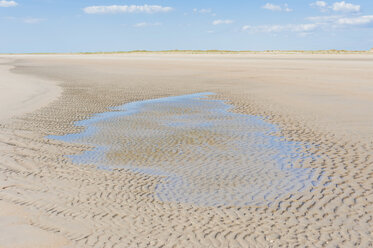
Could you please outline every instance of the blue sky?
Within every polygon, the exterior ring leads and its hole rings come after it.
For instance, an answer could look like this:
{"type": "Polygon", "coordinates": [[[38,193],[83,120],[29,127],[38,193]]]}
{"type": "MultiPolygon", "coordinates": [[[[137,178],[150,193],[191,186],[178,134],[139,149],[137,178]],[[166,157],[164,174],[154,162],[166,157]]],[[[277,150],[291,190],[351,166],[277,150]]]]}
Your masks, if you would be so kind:
{"type": "Polygon", "coordinates": [[[300,49],[305,50],[328,49],[341,49],[364,50],[373,48],[373,0],[325,1],[277,0],[245,0],[217,1],[207,0],[201,1],[191,0],[187,1],[167,0],[104,0],[0,0],[0,53],[45,52],[82,52],[105,51],[122,51],[143,49],[150,50],[183,49],[265,50],[280,49],[285,50],[300,49]]]}

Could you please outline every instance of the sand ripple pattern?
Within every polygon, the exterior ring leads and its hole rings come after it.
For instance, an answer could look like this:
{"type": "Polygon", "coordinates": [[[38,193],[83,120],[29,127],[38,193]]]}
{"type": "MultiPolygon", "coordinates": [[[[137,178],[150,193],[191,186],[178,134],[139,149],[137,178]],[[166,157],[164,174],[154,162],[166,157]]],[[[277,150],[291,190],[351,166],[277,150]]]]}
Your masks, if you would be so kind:
{"type": "Polygon", "coordinates": [[[303,143],[286,141],[283,137],[275,136],[280,128],[256,116],[233,113],[229,111],[232,106],[219,100],[213,100],[206,98],[213,93],[199,93],[134,102],[113,108],[109,112],[98,114],[89,119],[77,122],[76,125],[86,127],[82,133],[48,137],[68,142],[72,142],[96,147],[95,149],[70,157],[74,163],[95,165],[102,169],[126,168],[138,173],[162,177],[161,181],[156,187],[154,197],[162,201],[188,203],[205,206],[213,206],[228,205],[235,206],[258,205],[268,205],[284,196],[316,186],[321,177],[320,172],[309,168],[301,168],[306,164],[318,159],[303,148],[311,146],[303,143]]]}

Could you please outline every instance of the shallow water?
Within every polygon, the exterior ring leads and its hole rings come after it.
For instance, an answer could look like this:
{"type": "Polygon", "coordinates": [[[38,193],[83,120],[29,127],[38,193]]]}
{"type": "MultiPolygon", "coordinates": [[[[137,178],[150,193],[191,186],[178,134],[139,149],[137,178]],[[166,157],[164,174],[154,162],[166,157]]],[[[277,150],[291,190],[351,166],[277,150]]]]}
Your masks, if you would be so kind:
{"type": "Polygon", "coordinates": [[[309,189],[317,185],[321,177],[318,171],[303,167],[318,158],[304,151],[308,144],[287,141],[283,138],[273,135],[280,130],[276,125],[267,122],[260,117],[229,112],[232,106],[220,100],[213,100],[206,98],[213,93],[194,94],[128,103],[112,109],[106,113],[96,114],[92,118],[77,122],[76,125],[86,127],[83,133],[47,137],[63,141],[90,145],[97,148],[79,155],[68,156],[77,164],[93,164],[102,169],[125,168],[140,173],[163,177],[162,181],[156,186],[155,195],[158,200],[195,204],[207,206],[230,205],[240,206],[269,204],[273,201],[300,191],[309,189]]]}

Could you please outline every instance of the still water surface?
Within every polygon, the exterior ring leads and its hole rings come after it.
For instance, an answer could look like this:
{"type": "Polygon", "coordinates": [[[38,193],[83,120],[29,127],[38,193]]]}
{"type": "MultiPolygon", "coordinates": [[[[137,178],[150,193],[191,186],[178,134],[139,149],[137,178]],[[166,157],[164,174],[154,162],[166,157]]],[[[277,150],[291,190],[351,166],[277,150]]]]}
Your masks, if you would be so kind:
{"type": "Polygon", "coordinates": [[[96,148],[77,155],[68,155],[73,162],[79,164],[92,164],[102,169],[125,168],[137,173],[141,173],[162,177],[161,183],[157,185],[154,196],[157,200],[194,204],[206,206],[232,205],[237,206],[269,204],[274,201],[303,190],[308,190],[317,185],[321,177],[319,172],[308,165],[317,158],[305,150],[312,145],[288,141],[284,138],[274,135],[279,132],[279,127],[257,116],[240,114],[229,112],[234,107],[220,100],[213,100],[208,98],[212,93],[193,94],[134,102],[111,108],[108,112],[97,114],[86,120],[76,122],[76,125],[85,127],[84,132],[59,136],[47,136],[53,139],[93,146],[96,148]]]}

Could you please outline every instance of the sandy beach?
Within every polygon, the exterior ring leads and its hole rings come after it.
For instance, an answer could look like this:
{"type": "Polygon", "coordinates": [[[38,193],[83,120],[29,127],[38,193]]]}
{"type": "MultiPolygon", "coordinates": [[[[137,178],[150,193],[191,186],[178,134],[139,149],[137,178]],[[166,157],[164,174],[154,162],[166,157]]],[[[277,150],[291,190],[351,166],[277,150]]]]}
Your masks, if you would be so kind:
{"type": "Polygon", "coordinates": [[[177,54],[144,54],[39,55],[0,55],[0,247],[245,247],[369,247],[373,245],[373,54],[177,54]],[[176,107],[158,100],[142,107],[140,114],[96,125],[103,133],[70,141],[54,138],[84,132],[88,126],[76,125],[77,121],[93,120],[97,114],[110,112],[116,107],[135,102],[202,93],[215,93],[207,96],[203,103],[186,98],[176,107]],[[270,162],[262,158],[271,153],[276,154],[284,143],[303,155],[293,163],[295,170],[313,172],[304,183],[302,190],[275,192],[282,183],[298,185],[296,177],[289,177],[290,171],[274,173],[259,167],[270,162]],[[93,162],[75,164],[71,156],[79,156],[95,149],[95,144],[110,144],[117,137],[118,150],[104,155],[120,165],[135,165],[142,169],[152,169],[156,166],[183,177],[188,183],[172,185],[165,176],[145,170],[135,170],[129,166],[101,169],[93,162]],[[246,118],[220,126],[220,122],[237,118],[259,117],[271,131],[270,140],[258,136],[255,142],[240,134],[225,132],[233,127],[243,133],[249,132],[246,118]],[[264,154],[249,156],[244,152],[239,156],[247,160],[231,164],[233,154],[225,152],[214,153],[199,144],[208,144],[223,151],[232,150],[232,144],[240,148],[247,144],[253,145],[271,143],[260,148],[264,154]],[[233,204],[229,199],[222,201],[222,194],[216,194],[211,199],[201,194],[199,190],[217,191],[229,187],[243,186],[235,200],[247,197],[253,199],[233,204]],[[155,120],[173,120],[174,116],[186,114],[195,125],[171,133],[155,120]],[[213,131],[196,125],[213,120],[213,131]],[[157,131],[151,139],[143,135],[150,130],[157,131]],[[215,107],[224,109],[226,103],[233,107],[223,113],[215,107]],[[184,155],[173,153],[176,147],[183,150],[184,155]],[[242,164],[257,166],[246,171],[242,164]],[[155,144],[164,153],[154,152],[155,144]],[[200,106],[190,111],[186,106],[200,106]],[[250,188],[258,185],[257,192],[250,188]],[[268,194],[258,194],[267,190],[268,194]],[[144,136],[131,136],[138,133],[144,136]]]}
{"type": "Polygon", "coordinates": [[[45,80],[18,75],[11,72],[14,67],[4,64],[6,65],[1,64],[0,73],[2,77],[0,84],[0,119],[3,121],[9,120],[13,116],[21,115],[25,113],[31,112],[45,105],[59,97],[61,90],[55,83],[51,83],[45,80]]]}

